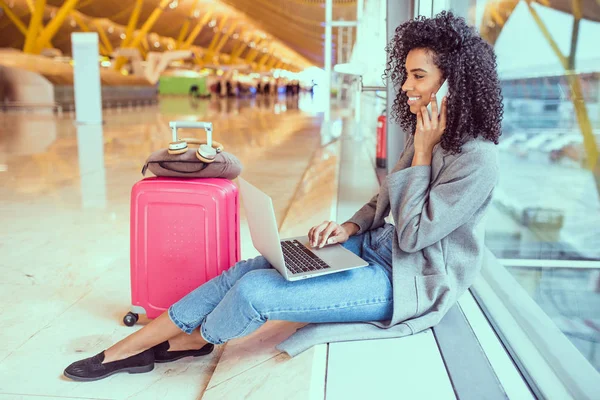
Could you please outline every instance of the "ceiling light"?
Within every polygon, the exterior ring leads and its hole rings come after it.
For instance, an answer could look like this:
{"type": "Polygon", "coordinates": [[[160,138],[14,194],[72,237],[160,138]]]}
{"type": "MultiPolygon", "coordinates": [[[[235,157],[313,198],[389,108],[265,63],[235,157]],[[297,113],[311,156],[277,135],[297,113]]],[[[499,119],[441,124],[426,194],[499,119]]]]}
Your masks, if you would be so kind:
{"type": "Polygon", "coordinates": [[[233,33],[233,39],[237,40],[239,38],[239,34],[235,33],[234,35],[233,33]]]}
{"type": "Polygon", "coordinates": [[[121,33],[120,36],[120,37],[123,41],[126,37],[126,34],[125,33],[121,33]]]}
{"type": "Polygon", "coordinates": [[[77,25],[74,19],[71,19],[70,21],[70,25],[71,27],[75,27],[77,25]]]}
{"type": "Polygon", "coordinates": [[[251,43],[250,41],[250,46],[251,48],[255,48],[256,45],[254,41],[252,41],[251,43]]]}
{"type": "Polygon", "coordinates": [[[108,31],[108,33],[112,34],[114,32],[114,28],[111,24],[111,26],[109,26],[108,31]]]}
{"type": "Polygon", "coordinates": [[[154,43],[154,47],[159,48],[160,47],[160,43],[158,41],[154,43]]]}
{"type": "Polygon", "coordinates": [[[200,16],[200,12],[199,10],[195,10],[193,13],[194,18],[198,18],[200,16]]]}
{"type": "Polygon", "coordinates": [[[172,10],[177,8],[178,6],[178,0],[176,0],[172,1],[169,5],[169,8],[172,9],[172,10]]]}
{"type": "Polygon", "coordinates": [[[213,27],[216,26],[216,20],[214,19],[209,22],[209,27],[213,27]]]}

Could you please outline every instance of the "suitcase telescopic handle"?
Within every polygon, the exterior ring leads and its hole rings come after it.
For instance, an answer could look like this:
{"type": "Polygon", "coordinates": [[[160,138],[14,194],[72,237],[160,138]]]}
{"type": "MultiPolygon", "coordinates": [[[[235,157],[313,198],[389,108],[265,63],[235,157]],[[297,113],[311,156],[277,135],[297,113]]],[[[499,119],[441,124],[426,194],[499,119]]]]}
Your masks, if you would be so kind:
{"type": "Polygon", "coordinates": [[[177,133],[177,129],[181,128],[198,129],[204,129],[207,134],[207,145],[212,147],[212,135],[213,125],[211,122],[191,121],[170,121],[169,125],[172,131],[173,142],[178,142],[177,133]]]}

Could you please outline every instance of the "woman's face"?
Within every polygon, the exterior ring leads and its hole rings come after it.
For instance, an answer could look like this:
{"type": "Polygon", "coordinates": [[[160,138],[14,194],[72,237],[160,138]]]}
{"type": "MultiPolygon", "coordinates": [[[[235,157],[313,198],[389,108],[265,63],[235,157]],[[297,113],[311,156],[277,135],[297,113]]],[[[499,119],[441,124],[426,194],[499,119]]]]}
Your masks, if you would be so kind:
{"type": "MultiPolygon", "coordinates": [[[[416,48],[411,50],[407,55],[405,67],[407,78],[401,89],[409,96],[408,103],[410,107],[410,113],[417,114],[421,107],[429,105],[431,94],[437,92],[441,86],[442,82],[442,72],[433,62],[431,55],[427,49],[416,48]]],[[[438,104],[442,99],[438,99],[438,104]]]]}

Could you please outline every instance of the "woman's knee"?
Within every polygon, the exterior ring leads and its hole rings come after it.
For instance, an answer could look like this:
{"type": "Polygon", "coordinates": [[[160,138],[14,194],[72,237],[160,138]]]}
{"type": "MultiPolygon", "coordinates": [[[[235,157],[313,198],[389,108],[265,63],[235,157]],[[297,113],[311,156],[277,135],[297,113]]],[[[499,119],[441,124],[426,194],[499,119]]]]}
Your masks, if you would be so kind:
{"type": "Polygon", "coordinates": [[[263,256],[259,256],[254,258],[239,261],[233,266],[229,269],[223,272],[224,278],[231,278],[232,283],[239,280],[247,274],[252,271],[259,270],[263,270],[271,268],[271,266],[267,260],[263,256]]]}
{"type": "Polygon", "coordinates": [[[236,264],[236,268],[238,266],[248,272],[256,270],[261,270],[268,269],[272,268],[270,264],[263,255],[241,261],[236,264]]]}
{"type": "Polygon", "coordinates": [[[274,269],[270,269],[268,270],[254,270],[249,272],[232,287],[235,292],[236,297],[238,297],[241,302],[255,306],[261,304],[273,296],[276,288],[287,281],[274,269]]]}

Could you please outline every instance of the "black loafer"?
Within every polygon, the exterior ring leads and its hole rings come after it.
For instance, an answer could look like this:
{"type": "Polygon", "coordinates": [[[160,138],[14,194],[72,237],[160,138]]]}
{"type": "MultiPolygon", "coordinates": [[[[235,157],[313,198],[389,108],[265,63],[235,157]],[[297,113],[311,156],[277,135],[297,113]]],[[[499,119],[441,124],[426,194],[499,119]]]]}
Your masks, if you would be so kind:
{"type": "Polygon", "coordinates": [[[138,373],[144,373],[154,370],[154,353],[151,348],[141,353],[121,360],[102,364],[104,357],[104,351],[92,357],[74,362],[63,371],[65,376],[75,381],[93,381],[102,379],[119,372],[138,373]]]}
{"type": "Polygon", "coordinates": [[[209,343],[202,347],[202,348],[198,350],[168,351],[170,346],[167,340],[153,347],[154,353],[154,358],[156,363],[164,363],[178,360],[182,358],[191,356],[193,357],[197,357],[209,354],[213,351],[214,345],[209,343]]]}

